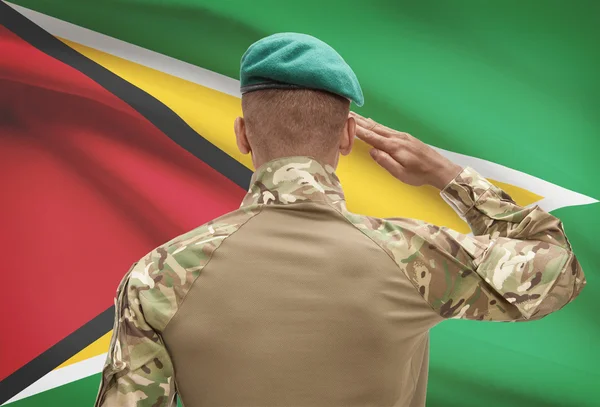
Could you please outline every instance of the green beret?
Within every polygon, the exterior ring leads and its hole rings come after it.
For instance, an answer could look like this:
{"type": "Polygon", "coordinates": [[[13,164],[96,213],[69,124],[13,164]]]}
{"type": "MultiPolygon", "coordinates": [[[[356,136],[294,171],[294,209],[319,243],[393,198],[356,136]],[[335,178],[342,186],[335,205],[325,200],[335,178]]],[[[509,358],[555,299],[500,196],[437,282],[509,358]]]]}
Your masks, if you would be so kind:
{"type": "Polygon", "coordinates": [[[322,41],[309,35],[294,33],[279,33],[264,38],[252,44],[241,58],[240,81],[242,94],[253,91],[272,88],[283,89],[302,88],[322,90],[345,97],[359,106],[363,106],[364,100],[362,91],[356,75],[350,67],[334,49],[322,41]]]}

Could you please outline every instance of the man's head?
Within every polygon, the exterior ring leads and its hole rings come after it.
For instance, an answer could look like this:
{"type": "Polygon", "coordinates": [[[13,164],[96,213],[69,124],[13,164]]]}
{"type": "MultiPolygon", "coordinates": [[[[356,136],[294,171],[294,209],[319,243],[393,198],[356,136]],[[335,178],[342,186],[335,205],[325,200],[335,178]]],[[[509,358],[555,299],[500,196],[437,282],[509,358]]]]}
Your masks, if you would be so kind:
{"type": "Polygon", "coordinates": [[[350,102],[342,97],[323,91],[304,89],[266,89],[245,94],[242,98],[242,106],[244,118],[237,118],[235,125],[236,136],[240,151],[245,154],[252,152],[255,167],[276,158],[290,156],[310,156],[335,167],[340,153],[345,155],[351,152],[355,133],[355,119],[348,117],[350,102]]]}
{"type": "Polygon", "coordinates": [[[321,41],[308,35],[292,33],[282,33],[267,37],[251,45],[241,59],[241,82],[243,118],[236,119],[235,128],[239,148],[242,153],[252,152],[255,168],[275,158],[298,155],[310,156],[335,167],[340,154],[348,154],[352,148],[355,131],[355,120],[348,116],[351,100],[361,107],[363,100],[362,90],[353,71],[333,48],[321,41]]]}

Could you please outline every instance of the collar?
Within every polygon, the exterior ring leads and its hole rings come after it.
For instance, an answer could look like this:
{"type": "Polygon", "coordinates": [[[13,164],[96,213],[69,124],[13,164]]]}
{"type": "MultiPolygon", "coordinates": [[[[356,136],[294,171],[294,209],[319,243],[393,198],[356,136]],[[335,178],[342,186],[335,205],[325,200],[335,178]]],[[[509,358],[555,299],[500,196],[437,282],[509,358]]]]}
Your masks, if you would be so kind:
{"type": "Polygon", "coordinates": [[[260,166],[252,176],[250,188],[240,207],[261,204],[275,204],[282,205],[307,201],[328,203],[339,209],[345,208],[345,199],[339,179],[331,166],[320,164],[315,158],[304,156],[296,156],[275,159],[260,166]]]}

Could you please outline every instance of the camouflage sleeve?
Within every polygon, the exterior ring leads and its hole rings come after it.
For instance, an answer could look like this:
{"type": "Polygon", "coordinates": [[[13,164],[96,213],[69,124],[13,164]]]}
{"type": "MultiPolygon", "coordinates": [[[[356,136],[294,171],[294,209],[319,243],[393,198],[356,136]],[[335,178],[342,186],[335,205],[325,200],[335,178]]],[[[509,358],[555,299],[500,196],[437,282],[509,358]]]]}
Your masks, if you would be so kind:
{"type": "Polygon", "coordinates": [[[579,294],[585,284],[585,279],[579,263],[573,253],[559,220],[538,207],[524,208],[517,205],[506,193],[494,186],[470,168],[466,168],[442,191],[442,195],[472,227],[475,236],[465,235],[450,229],[411,219],[390,219],[373,229],[381,245],[396,262],[403,272],[434,311],[443,318],[502,321],[520,321],[538,319],[565,306],[579,294]]]}
{"type": "Polygon", "coordinates": [[[470,167],[467,167],[441,191],[441,196],[469,225],[475,236],[482,235],[488,235],[492,238],[501,237],[522,240],[530,240],[548,243],[571,251],[570,244],[565,234],[560,220],[543,210],[538,205],[527,208],[517,205],[507,193],[492,184],[470,167]]]}
{"type": "Polygon", "coordinates": [[[511,321],[538,319],[563,307],[577,296],[585,284],[585,279],[580,265],[572,251],[560,220],[536,206],[525,208],[516,204],[507,193],[496,187],[472,169],[467,167],[441,191],[442,197],[469,223],[475,237],[464,235],[446,228],[422,224],[414,230],[428,245],[423,250],[423,258],[429,257],[441,261],[444,269],[411,277],[422,285],[427,278],[427,287],[421,291],[427,300],[443,317],[484,320],[511,321]]]}
{"type": "Polygon", "coordinates": [[[143,292],[148,289],[148,282],[142,279],[144,263],[136,263],[125,276],[118,288],[115,303],[115,319],[112,337],[106,362],[102,372],[102,377],[95,407],[117,407],[122,406],[151,407],[171,407],[177,405],[172,362],[159,334],[145,318],[143,292]]]}

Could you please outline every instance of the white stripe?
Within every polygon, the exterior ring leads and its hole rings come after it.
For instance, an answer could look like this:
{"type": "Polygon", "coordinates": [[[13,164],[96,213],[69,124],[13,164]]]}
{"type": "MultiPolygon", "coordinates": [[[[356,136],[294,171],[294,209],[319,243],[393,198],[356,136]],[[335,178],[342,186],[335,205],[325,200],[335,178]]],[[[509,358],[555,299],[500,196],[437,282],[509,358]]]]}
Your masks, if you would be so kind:
{"type": "Polygon", "coordinates": [[[549,211],[563,207],[589,204],[598,202],[597,200],[584,195],[559,186],[523,172],[518,171],[505,166],[481,159],[433,147],[436,150],[457,164],[463,166],[470,166],[485,177],[516,186],[530,191],[545,198],[535,203],[545,210],[549,211]]]}
{"type": "MultiPolygon", "coordinates": [[[[148,67],[233,96],[240,97],[239,86],[239,81],[228,77],[173,58],[67,22],[6,2],[13,8],[52,34],[148,67]]],[[[470,166],[486,177],[526,189],[546,198],[536,203],[545,210],[549,211],[567,206],[582,205],[598,202],[597,200],[524,173],[489,161],[444,150],[434,147],[438,151],[458,164],[464,166],[470,166]]]]}
{"type": "Polygon", "coordinates": [[[34,395],[84,378],[101,372],[106,359],[107,354],[105,353],[52,371],[41,378],[3,404],[3,406],[24,398],[30,397],[34,395]]]}
{"type": "Polygon", "coordinates": [[[239,81],[231,78],[147,49],[117,39],[43,14],[12,3],[6,2],[11,7],[53,35],[90,47],[171,75],[236,97],[241,97],[239,81]]]}

